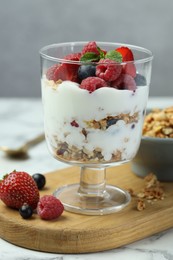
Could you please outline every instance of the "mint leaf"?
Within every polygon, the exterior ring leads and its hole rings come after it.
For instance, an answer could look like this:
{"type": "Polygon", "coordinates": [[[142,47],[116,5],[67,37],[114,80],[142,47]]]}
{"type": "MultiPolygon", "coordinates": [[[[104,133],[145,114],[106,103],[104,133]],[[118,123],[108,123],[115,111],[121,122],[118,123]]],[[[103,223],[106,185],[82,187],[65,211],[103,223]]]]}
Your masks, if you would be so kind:
{"type": "Polygon", "coordinates": [[[105,56],[105,58],[107,58],[111,60],[113,60],[120,63],[122,62],[122,57],[121,53],[117,52],[119,51],[112,50],[110,51],[108,51],[105,56]]]}
{"type": "Polygon", "coordinates": [[[97,48],[100,54],[100,59],[104,59],[105,58],[105,54],[103,50],[101,50],[101,48],[97,46],[97,48]]]}
{"type": "Polygon", "coordinates": [[[80,59],[80,61],[85,62],[89,62],[98,61],[100,57],[99,55],[93,52],[86,52],[80,59]]]}

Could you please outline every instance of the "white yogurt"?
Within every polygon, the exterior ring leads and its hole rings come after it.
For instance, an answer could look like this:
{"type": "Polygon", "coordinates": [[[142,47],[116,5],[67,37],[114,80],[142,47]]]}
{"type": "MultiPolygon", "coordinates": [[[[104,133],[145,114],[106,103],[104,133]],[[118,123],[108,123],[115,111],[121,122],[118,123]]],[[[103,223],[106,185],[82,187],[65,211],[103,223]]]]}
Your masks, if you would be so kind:
{"type": "Polygon", "coordinates": [[[141,135],[144,116],[144,112],[147,102],[149,89],[148,86],[144,86],[137,88],[135,92],[128,90],[118,90],[113,88],[105,87],[98,89],[91,93],[84,89],[80,89],[79,84],[69,81],[65,81],[58,85],[56,89],[46,84],[47,80],[42,79],[42,94],[44,110],[45,124],[45,130],[48,141],[52,149],[56,151],[59,142],[68,144],[70,148],[73,146],[79,150],[86,150],[90,152],[96,149],[100,150],[105,162],[108,162],[112,160],[112,154],[116,154],[118,150],[121,154],[121,160],[129,160],[133,158],[139,146],[141,135]],[[105,129],[95,129],[88,126],[87,122],[95,120],[98,121],[106,118],[109,116],[113,117],[125,114],[132,116],[136,113],[138,113],[138,120],[134,123],[125,123],[125,121],[121,120],[105,129]],[[71,123],[75,120],[79,127],[72,126],[71,123]],[[87,130],[87,137],[82,134],[82,129],[87,130]]]}

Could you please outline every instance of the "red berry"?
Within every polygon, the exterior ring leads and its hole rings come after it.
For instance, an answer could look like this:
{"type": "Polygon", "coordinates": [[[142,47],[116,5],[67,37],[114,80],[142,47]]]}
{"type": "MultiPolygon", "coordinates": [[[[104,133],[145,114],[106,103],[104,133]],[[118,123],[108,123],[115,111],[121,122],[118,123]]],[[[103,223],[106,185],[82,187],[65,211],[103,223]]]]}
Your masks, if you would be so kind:
{"type": "MultiPolygon", "coordinates": [[[[64,63],[60,64],[56,64],[50,67],[46,73],[46,76],[48,80],[52,80],[56,82],[56,81],[61,80],[63,81],[68,80],[72,81],[77,82],[77,73],[79,66],[78,64],[68,63],[64,63]]],[[[63,58],[64,60],[79,61],[81,56],[81,54],[79,53],[73,53],[68,55],[63,58]]]]}
{"type": "Polygon", "coordinates": [[[96,67],[96,76],[105,80],[106,81],[113,81],[117,79],[121,73],[122,69],[122,66],[109,59],[101,59],[96,67]]]}
{"type": "Polygon", "coordinates": [[[116,88],[119,89],[125,89],[132,90],[132,91],[136,90],[136,85],[135,81],[132,76],[131,76],[127,74],[121,74],[119,78],[112,82],[111,81],[111,86],[116,88]]]}
{"type": "Polygon", "coordinates": [[[70,124],[72,125],[70,126],[79,127],[79,125],[74,119],[70,124]]]}
{"type": "Polygon", "coordinates": [[[81,82],[80,88],[85,89],[89,91],[91,93],[97,89],[102,87],[106,87],[107,85],[107,84],[103,79],[96,77],[89,77],[85,79],[81,82]]]}
{"type": "Polygon", "coordinates": [[[93,42],[88,42],[84,47],[82,50],[82,55],[83,55],[88,52],[92,52],[98,55],[100,54],[96,43],[95,41],[91,41],[93,42]]]}
{"type": "Polygon", "coordinates": [[[67,60],[78,61],[80,60],[81,54],[82,53],[73,53],[66,55],[63,59],[67,60]]]}
{"type": "Polygon", "coordinates": [[[131,61],[135,60],[134,59],[132,51],[127,47],[122,46],[122,47],[117,48],[116,51],[119,51],[117,52],[121,53],[122,57],[122,62],[131,61]]]}
{"type": "Polygon", "coordinates": [[[136,76],[136,69],[134,63],[128,63],[126,64],[125,64],[123,68],[123,72],[124,74],[128,74],[132,76],[134,79],[136,76]]]}
{"type": "Polygon", "coordinates": [[[40,217],[45,220],[51,220],[57,218],[63,213],[64,209],[64,207],[60,200],[55,197],[52,195],[45,195],[39,200],[37,208],[37,212],[40,217]]]}
{"type": "Polygon", "coordinates": [[[59,66],[59,64],[55,64],[49,68],[46,73],[46,76],[48,80],[52,80],[56,81],[54,75],[54,74],[56,70],[59,66]]]}
{"type": "MultiPolygon", "coordinates": [[[[134,57],[132,51],[127,47],[123,46],[118,48],[115,50],[122,54],[122,62],[127,62],[134,61],[134,57]]],[[[123,66],[123,72],[124,74],[128,74],[132,76],[134,78],[136,75],[136,69],[134,63],[128,63],[123,66]]]]}
{"type": "Polygon", "coordinates": [[[14,171],[9,174],[5,176],[5,177],[0,183],[0,198],[7,206],[18,209],[25,203],[27,204],[34,209],[37,207],[37,204],[39,200],[39,191],[37,186],[35,182],[31,176],[28,173],[24,172],[20,172],[14,171]]]}

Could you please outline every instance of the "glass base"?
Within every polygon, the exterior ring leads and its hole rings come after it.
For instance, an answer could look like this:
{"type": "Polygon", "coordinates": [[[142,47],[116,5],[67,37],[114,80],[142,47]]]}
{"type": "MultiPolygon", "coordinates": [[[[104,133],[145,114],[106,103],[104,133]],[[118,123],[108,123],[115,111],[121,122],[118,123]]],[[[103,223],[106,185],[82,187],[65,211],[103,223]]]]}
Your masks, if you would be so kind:
{"type": "Polygon", "coordinates": [[[67,185],[60,188],[56,190],[53,194],[53,195],[59,199],[60,199],[64,206],[65,210],[72,212],[77,213],[88,215],[104,215],[120,211],[121,210],[126,206],[128,205],[131,199],[130,194],[126,191],[119,188],[115,186],[108,185],[107,184],[104,193],[100,194],[100,195],[92,193],[93,194],[87,194],[87,195],[80,192],[80,185],[78,184],[70,184],[72,185],[67,185]]]}

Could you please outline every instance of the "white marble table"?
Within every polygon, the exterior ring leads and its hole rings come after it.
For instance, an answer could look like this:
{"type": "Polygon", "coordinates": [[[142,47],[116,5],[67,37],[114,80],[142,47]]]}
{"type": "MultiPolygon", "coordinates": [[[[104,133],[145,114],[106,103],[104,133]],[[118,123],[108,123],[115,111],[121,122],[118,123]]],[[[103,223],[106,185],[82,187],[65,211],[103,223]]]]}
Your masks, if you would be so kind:
{"type": "MultiPolygon", "coordinates": [[[[11,244],[1,239],[0,240],[0,260],[73,260],[81,259],[88,260],[105,259],[132,260],[136,259],[145,260],[173,260],[173,229],[168,230],[148,238],[126,246],[121,248],[103,252],[90,254],[72,254],[74,255],[66,254],[53,254],[34,251],[25,249],[11,244]]],[[[0,98],[0,145],[10,145],[14,147],[42,132],[43,132],[43,113],[40,99],[6,99],[0,98]]],[[[16,160],[7,158],[0,151],[0,177],[14,169],[19,170],[24,170],[32,174],[36,172],[41,172],[43,173],[52,171],[56,169],[66,167],[66,165],[55,160],[49,154],[45,142],[42,143],[31,149],[29,153],[29,158],[26,160],[16,160]]],[[[173,98],[149,98],[148,107],[165,107],[173,104],[173,98]]]]}

